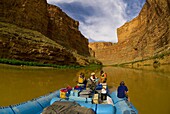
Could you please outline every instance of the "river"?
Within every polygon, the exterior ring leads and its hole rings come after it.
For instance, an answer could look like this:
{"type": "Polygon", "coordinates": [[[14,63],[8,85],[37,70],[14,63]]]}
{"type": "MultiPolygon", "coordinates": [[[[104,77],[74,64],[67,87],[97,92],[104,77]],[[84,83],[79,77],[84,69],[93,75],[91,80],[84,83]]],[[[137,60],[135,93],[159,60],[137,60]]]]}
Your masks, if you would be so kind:
{"type": "MultiPolygon", "coordinates": [[[[87,78],[93,70],[96,74],[98,77],[100,69],[92,70],[86,69],[77,70],[73,69],[59,70],[60,69],[49,68],[27,67],[15,66],[0,64],[0,88],[1,92],[0,97],[0,106],[5,106],[15,104],[36,98],[63,87],[66,87],[67,85],[74,86],[76,83],[77,76],[82,72],[84,73],[87,78]]],[[[170,92],[169,90],[170,86],[170,65],[165,65],[155,69],[150,67],[143,69],[120,68],[118,67],[104,67],[103,69],[108,75],[108,84],[112,91],[119,86],[120,81],[124,80],[129,90],[130,100],[138,110],[140,114],[170,114],[169,100],[170,92]]]]}

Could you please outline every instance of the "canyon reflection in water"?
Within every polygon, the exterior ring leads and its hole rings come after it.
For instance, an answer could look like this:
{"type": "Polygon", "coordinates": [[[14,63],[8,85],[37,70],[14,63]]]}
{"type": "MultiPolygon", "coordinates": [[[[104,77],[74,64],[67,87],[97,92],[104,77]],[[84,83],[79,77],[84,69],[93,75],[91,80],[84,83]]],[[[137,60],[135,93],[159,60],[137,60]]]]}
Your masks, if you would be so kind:
{"type": "MultiPolygon", "coordinates": [[[[82,71],[87,78],[93,70],[83,69],[79,70],[71,69],[62,70],[50,68],[45,68],[23,67],[24,68],[13,66],[0,64],[0,88],[1,92],[0,97],[0,106],[5,106],[15,104],[36,98],[42,95],[44,95],[63,87],[65,87],[68,85],[75,86],[77,77],[82,71]]],[[[103,69],[108,75],[108,84],[110,88],[114,86],[114,89],[119,85],[120,81],[124,80],[129,89],[129,93],[131,101],[139,111],[139,114],[158,114],[163,113],[161,114],[166,114],[170,113],[169,102],[170,91],[168,91],[170,87],[170,68],[167,64],[156,69],[149,67],[144,67],[145,70],[139,69],[122,68],[116,67],[104,67],[103,69]]],[[[99,73],[100,69],[95,70],[97,76],[99,77],[99,73]]]]}

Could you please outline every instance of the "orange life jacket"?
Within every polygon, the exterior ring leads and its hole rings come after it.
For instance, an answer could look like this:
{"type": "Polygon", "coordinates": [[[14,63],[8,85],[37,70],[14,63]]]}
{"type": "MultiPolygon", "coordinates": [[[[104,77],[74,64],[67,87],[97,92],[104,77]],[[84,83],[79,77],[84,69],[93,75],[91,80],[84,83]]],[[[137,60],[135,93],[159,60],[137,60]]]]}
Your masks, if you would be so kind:
{"type": "Polygon", "coordinates": [[[101,75],[101,83],[105,83],[107,80],[107,75],[108,74],[104,73],[101,75]]]}

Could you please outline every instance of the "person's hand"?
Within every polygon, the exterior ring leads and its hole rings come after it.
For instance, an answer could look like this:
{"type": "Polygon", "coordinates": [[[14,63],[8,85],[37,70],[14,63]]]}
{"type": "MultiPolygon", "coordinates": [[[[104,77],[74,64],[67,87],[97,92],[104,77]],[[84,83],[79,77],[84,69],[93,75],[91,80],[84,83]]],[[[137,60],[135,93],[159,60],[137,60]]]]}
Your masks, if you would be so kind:
{"type": "Polygon", "coordinates": [[[95,79],[95,82],[98,82],[98,79],[95,79]]]}

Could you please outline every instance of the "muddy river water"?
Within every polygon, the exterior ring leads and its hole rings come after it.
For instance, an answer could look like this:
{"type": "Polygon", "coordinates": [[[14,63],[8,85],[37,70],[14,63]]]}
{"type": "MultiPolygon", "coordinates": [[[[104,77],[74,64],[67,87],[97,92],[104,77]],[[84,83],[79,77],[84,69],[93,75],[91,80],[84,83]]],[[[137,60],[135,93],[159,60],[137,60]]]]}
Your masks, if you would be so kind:
{"type": "MultiPolygon", "coordinates": [[[[99,76],[100,69],[93,70],[85,69],[70,69],[62,70],[50,68],[25,67],[23,67],[0,64],[0,102],[0,106],[6,106],[22,102],[33,99],[51,92],[68,85],[73,86],[76,84],[77,77],[81,72],[85,73],[85,77],[89,77],[91,72],[95,71],[98,78],[99,76]]],[[[103,69],[108,75],[108,84],[111,89],[112,90],[118,87],[120,81],[124,80],[129,90],[129,95],[131,101],[138,110],[140,114],[170,114],[170,99],[169,101],[170,93],[169,89],[170,87],[170,65],[165,65],[155,69],[149,67],[144,69],[118,68],[120,67],[103,67],[103,69]]]]}

